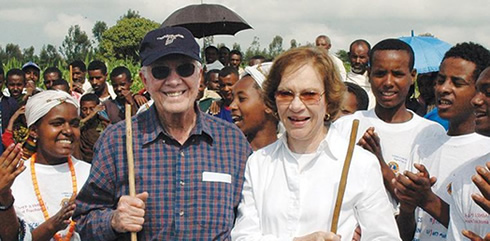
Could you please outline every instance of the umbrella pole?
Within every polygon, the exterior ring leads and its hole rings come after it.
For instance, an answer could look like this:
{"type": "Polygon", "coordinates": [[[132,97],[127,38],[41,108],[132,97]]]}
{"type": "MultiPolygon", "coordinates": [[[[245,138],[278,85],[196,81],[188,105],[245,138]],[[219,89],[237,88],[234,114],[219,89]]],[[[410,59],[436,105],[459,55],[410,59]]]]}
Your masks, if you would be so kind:
{"type": "Polygon", "coordinates": [[[331,226],[330,231],[337,234],[338,223],[343,199],[345,191],[348,174],[353,153],[358,129],[359,121],[358,119],[355,119],[352,124],[350,139],[346,156],[342,172],[338,190],[336,202],[334,210],[332,222],[331,226]]]}
{"type": "MultiPolygon", "coordinates": [[[[135,184],[134,159],[133,154],[132,134],[131,113],[131,106],[128,102],[125,105],[125,112],[126,134],[126,148],[128,160],[128,175],[129,189],[129,193],[131,197],[136,197],[135,184]]],[[[131,232],[131,241],[137,241],[137,233],[135,232],[131,232]]]]}

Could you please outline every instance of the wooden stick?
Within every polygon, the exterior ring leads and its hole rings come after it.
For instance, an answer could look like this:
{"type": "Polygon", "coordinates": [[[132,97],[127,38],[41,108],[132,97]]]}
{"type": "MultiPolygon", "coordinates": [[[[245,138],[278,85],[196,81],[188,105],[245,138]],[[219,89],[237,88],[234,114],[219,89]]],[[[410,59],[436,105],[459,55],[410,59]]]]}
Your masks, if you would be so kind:
{"type": "Polygon", "coordinates": [[[345,159],[341,177],[338,189],[336,202],[333,215],[330,231],[337,234],[337,231],[341,208],[345,191],[346,184],[351,161],[354,149],[358,128],[359,124],[359,120],[355,119],[352,124],[351,132],[347,154],[345,159]]]}
{"type": "MultiPolygon", "coordinates": [[[[129,193],[131,197],[136,197],[135,182],[134,162],[133,151],[132,134],[131,111],[131,105],[127,103],[125,105],[125,112],[126,134],[126,147],[128,162],[128,175],[129,189],[129,193]]],[[[135,232],[131,232],[131,241],[137,241],[137,233],[135,232]]]]}
{"type": "Polygon", "coordinates": [[[69,84],[70,90],[72,90],[73,80],[73,66],[71,65],[69,65],[69,84]]]}

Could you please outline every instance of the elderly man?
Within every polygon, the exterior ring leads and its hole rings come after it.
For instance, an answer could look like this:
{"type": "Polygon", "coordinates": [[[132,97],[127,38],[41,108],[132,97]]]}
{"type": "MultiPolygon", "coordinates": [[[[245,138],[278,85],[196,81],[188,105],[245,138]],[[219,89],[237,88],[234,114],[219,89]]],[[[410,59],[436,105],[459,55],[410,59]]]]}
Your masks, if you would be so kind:
{"type": "Polygon", "coordinates": [[[350,45],[348,54],[351,67],[349,72],[347,73],[347,77],[346,81],[354,83],[358,85],[365,90],[368,95],[369,99],[369,104],[368,109],[374,108],[376,101],[375,97],[371,89],[371,85],[369,81],[368,70],[367,72],[368,67],[369,55],[371,48],[370,44],[365,40],[360,39],[353,41],[350,45]]]}
{"type": "Polygon", "coordinates": [[[140,49],[142,64],[140,76],[154,103],[150,109],[132,118],[136,189],[138,194],[134,197],[129,196],[127,165],[127,159],[124,122],[113,125],[102,134],[96,147],[92,171],[86,184],[77,197],[77,208],[74,215],[77,222],[77,229],[84,240],[106,240],[127,239],[130,232],[138,232],[139,240],[228,240],[234,220],[234,208],[238,205],[243,182],[245,164],[251,149],[246,139],[239,129],[232,124],[200,112],[195,101],[202,72],[199,54],[199,46],[190,32],[182,27],[169,27],[150,31],[143,39],[140,49]]]}
{"type": "Polygon", "coordinates": [[[330,57],[339,71],[342,81],[346,81],[346,71],[342,61],[337,57],[329,52],[330,49],[332,45],[331,44],[330,38],[325,35],[321,35],[316,38],[315,43],[317,47],[324,49],[328,52],[330,57]]]}

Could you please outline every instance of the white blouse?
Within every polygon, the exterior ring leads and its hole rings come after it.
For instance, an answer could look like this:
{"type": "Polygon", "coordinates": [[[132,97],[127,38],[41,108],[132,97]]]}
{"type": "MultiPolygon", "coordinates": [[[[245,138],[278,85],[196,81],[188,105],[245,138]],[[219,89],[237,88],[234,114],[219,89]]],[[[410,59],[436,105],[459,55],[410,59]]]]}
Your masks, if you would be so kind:
{"type": "MultiPolygon", "coordinates": [[[[331,224],[338,186],[348,145],[348,141],[341,137],[335,127],[330,127],[326,138],[322,141],[314,154],[299,155],[291,152],[287,145],[286,135],[282,136],[278,141],[254,153],[249,157],[246,168],[244,185],[236,223],[231,235],[233,240],[291,240],[295,237],[303,236],[318,231],[329,231],[331,224]]],[[[380,166],[375,156],[361,148],[356,146],[352,160],[337,231],[342,236],[342,240],[351,240],[355,229],[359,225],[362,231],[361,240],[400,240],[390,203],[382,181],[380,166]]]]}

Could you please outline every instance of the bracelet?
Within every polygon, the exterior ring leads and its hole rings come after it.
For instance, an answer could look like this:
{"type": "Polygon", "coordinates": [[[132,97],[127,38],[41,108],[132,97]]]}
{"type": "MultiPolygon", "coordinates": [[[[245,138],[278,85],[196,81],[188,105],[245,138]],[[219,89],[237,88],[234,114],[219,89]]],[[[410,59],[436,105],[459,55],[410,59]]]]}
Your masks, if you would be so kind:
{"type": "Polygon", "coordinates": [[[0,211],[5,211],[11,208],[13,205],[15,201],[15,199],[12,195],[12,201],[9,205],[3,206],[4,205],[0,204],[0,211]]]}

